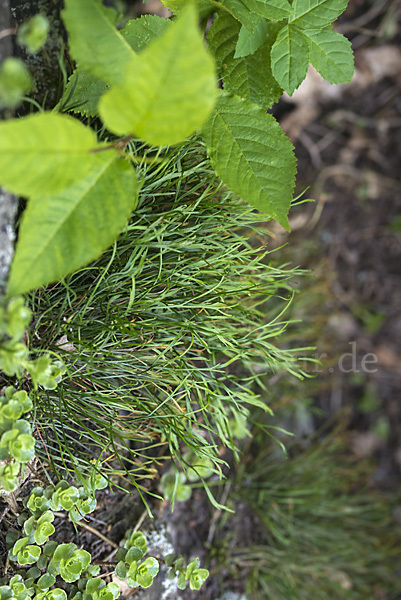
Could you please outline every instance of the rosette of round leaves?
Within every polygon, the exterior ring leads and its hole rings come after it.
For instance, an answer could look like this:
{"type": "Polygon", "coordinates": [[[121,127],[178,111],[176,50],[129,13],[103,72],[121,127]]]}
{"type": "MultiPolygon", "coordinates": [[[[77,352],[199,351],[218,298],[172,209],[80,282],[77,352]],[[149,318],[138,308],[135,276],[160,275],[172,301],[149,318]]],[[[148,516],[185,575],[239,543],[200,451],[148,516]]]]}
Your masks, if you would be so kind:
{"type": "Polygon", "coordinates": [[[95,510],[97,503],[95,496],[95,491],[107,487],[107,479],[100,473],[97,472],[83,482],[85,484],[78,489],[79,497],[75,505],[69,512],[69,516],[72,521],[78,522],[88,514],[95,510]]]}
{"type": "Polygon", "coordinates": [[[32,564],[36,563],[39,558],[41,554],[41,550],[39,546],[30,544],[30,540],[29,537],[25,537],[16,541],[12,549],[9,553],[10,560],[17,561],[21,566],[25,565],[32,564]]]}
{"type": "Polygon", "coordinates": [[[0,466],[0,487],[7,492],[11,492],[15,490],[18,485],[18,477],[20,470],[20,463],[16,462],[5,464],[0,466]]]}
{"type": "Polygon", "coordinates": [[[37,519],[33,516],[26,520],[24,524],[24,530],[25,534],[29,536],[33,536],[34,541],[39,545],[43,545],[47,542],[49,537],[54,533],[55,529],[52,523],[55,517],[54,516],[53,511],[49,510],[45,512],[37,519]]]}
{"type": "Polygon", "coordinates": [[[84,483],[84,488],[87,495],[93,494],[96,490],[100,490],[105,488],[108,484],[107,480],[100,472],[96,472],[90,476],[84,483]]]}
{"type": "Polygon", "coordinates": [[[192,490],[190,486],[186,484],[187,478],[183,472],[176,473],[173,471],[167,471],[161,478],[159,486],[160,489],[166,499],[171,501],[174,499],[180,501],[185,501],[189,499],[192,493],[192,490]]]}
{"type": "Polygon", "coordinates": [[[85,497],[78,500],[75,505],[69,512],[69,516],[72,521],[77,522],[81,520],[88,514],[94,511],[96,507],[97,503],[95,497],[85,497]]]}
{"type": "Polygon", "coordinates": [[[0,430],[4,431],[11,428],[14,421],[20,419],[23,414],[32,410],[33,404],[26,391],[23,390],[17,391],[12,386],[8,386],[5,391],[4,395],[0,397],[0,430]]]}
{"type": "Polygon", "coordinates": [[[80,578],[83,571],[89,566],[91,559],[90,553],[84,550],[78,549],[76,545],[72,543],[66,543],[60,545],[55,549],[51,560],[48,566],[48,571],[50,574],[55,576],[60,575],[63,580],[68,583],[72,583],[76,581],[80,578]]]}
{"type": "MultiPolygon", "coordinates": [[[[1,304],[0,309],[0,368],[7,376],[22,375],[24,365],[28,357],[28,349],[21,339],[31,319],[31,311],[24,306],[24,301],[22,297],[14,297],[6,304],[1,304]]],[[[4,70],[6,61],[18,61],[18,59],[9,58],[5,60],[1,68],[4,70]]],[[[1,100],[1,71],[0,74],[0,108],[2,103],[1,100]]]]}
{"type": "Polygon", "coordinates": [[[44,355],[33,361],[26,364],[26,367],[30,374],[36,387],[38,384],[48,390],[54,390],[61,381],[66,370],[64,364],[60,361],[52,361],[49,356],[44,355]]]}
{"type": "Polygon", "coordinates": [[[208,577],[210,572],[206,569],[200,568],[200,563],[199,558],[193,558],[185,568],[185,561],[181,555],[177,556],[174,554],[168,554],[165,558],[165,565],[171,569],[166,576],[170,579],[174,579],[177,575],[177,587],[182,590],[186,589],[188,578],[189,580],[189,585],[191,590],[199,590],[208,577]]]}
{"type": "Polygon", "coordinates": [[[24,499],[24,506],[37,518],[46,511],[50,508],[50,502],[51,498],[54,488],[53,486],[48,486],[45,491],[42,487],[38,486],[33,488],[29,497],[24,499]]]}
{"type": "Polygon", "coordinates": [[[118,562],[115,571],[116,574],[119,579],[124,580],[127,578],[131,567],[134,563],[137,564],[147,552],[147,545],[146,538],[142,532],[132,532],[128,537],[124,544],[124,546],[117,551],[116,556],[118,562]]]}
{"type": "Polygon", "coordinates": [[[25,306],[23,297],[17,296],[10,299],[10,301],[4,306],[0,306],[0,333],[1,337],[9,337],[13,342],[21,339],[31,320],[32,314],[29,308],[25,306]]]}
{"type": "Polygon", "coordinates": [[[59,588],[53,588],[55,589],[45,590],[47,591],[37,593],[34,600],[67,600],[67,595],[65,591],[59,588]]]}
{"type": "Polygon", "coordinates": [[[4,432],[0,440],[0,460],[7,459],[10,454],[17,462],[25,463],[32,459],[34,455],[35,440],[31,434],[31,426],[26,420],[20,419],[13,423],[12,429],[4,432]]]}
{"type": "Polygon", "coordinates": [[[205,457],[199,457],[194,453],[189,450],[185,453],[183,457],[184,461],[189,468],[186,474],[189,481],[194,482],[201,478],[206,479],[212,475],[214,471],[212,462],[209,458],[205,457]]]}
{"type": "Polygon", "coordinates": [[[63,480],[58,482],[52,494],[50,502],[50,506],[51,510],[55,511],[64,510],[71,511],[80,499],[80,494],[78,489],[74,486],[70,486],[67,481],[63,480]]]}
{"type": "Polygon", "coordinates": [[[85,591],[83,595],[83,600],[116,600],[121,592],[119,585],[113,582],[106,584],[102,578],[98,577],[90,579],[87,583],[85,587],[85,591]]]}
{"type": "Polygon", "coordinates": [[[33,588],[29,589],[27,588],[23,579],[20,574],[15,575],[9,580],[7,585],[0,587],[0,599],[2,600],[5,598],[14,598],[17,600],[27,600],[34,592],[33,588]]]}
{"type": "Polygon", "coordinates": [[[210,572],[206,569],[200,567],[200,562],[198,557],[194,558],[196,559],[191,560],[186,569],[186,573],[185,573],[187,580],[189,577],[189,585],[191,590],[199,590],[208,577],[210,572]]]}
{"type": "Polygon", "coordinates": [[[126,541],[124,545],[125,548],[130,549],[133,547],[139,548],[142,552],[142,556],[148,551],[147,545],[147,541],[145,535],[141,532],[137,531],[133,531],[133,532],[129,534],[126,541]]]}
{"type": "Polygon", "coordinates": [[[155,577],[158,573],[159,569],[159,562],[153,557],[149,557],[139,564],[136,560],[132,562],[129,568],[127,576],[127,582],[128,586],[133,588],[138,587],[146,588],[151,586],[155,577]]]}
{"type": "Polygon", "coordinates": [[[86,590],[87,583],[98,576],[100,572],[100,566],[96,565],[90,564],[86,569],[81,575],[81,576],[74,585],[72,585],[70,589],[69,600],[92,600],[91,594],[87,594],[85,590],[86,590]]]}
{"type": "Polygon", "coordinates": [[[23,373],[24,367],[27,361],[28,355],[28,349],[23,342],[8,341],[0,344],[0,368],[8,377],[16,376],[20,377],[23,373]]]}

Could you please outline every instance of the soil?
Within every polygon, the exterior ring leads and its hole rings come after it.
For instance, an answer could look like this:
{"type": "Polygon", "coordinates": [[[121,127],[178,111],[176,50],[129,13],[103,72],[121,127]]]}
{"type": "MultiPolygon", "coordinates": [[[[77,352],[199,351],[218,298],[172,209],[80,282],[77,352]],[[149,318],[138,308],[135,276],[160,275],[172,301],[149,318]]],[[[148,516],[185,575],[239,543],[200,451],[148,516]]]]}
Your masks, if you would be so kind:
{"type": "MultiPolygon", "coordinates": [[[[385,490],[397,488],[401,465],[401,407],[399,400],[401,389],[401,301],[399,293],[401,281],[401,199],[400,191],[401,139],[401,2],[375,2],[367,0],[351,0],[349,7],[340,20],[338,29],[349,37],[354,44],[357,72],[351,84],[334,87],[324,83],[313,73],[294,96],[280,101],[274,112],[293,141],[298,161],[298,191],[309,187],[307,194],[316,200],[314,204],[304,204],[294,210],[291,220],[292,232],[289,236],[278,227],[274,229],[277,247],[286,241],[294,262],[314,271],[327,282],[326,304],[319,307],[325,324],[313,341],[322,360],[321,387],[314,399],[316,406],[323,409],[326,419],[345,407],[350,410],[350,451],[360,456],[372,456],[376,461],[375,479],[385,490]]],[[[78,535],[70,523],[61,519],[55,524],[59,543],[72,541],[88,550],[96,561],[109,561],[115,546],[143,516],[143,506],[135,491],[130,494],[105,490],[98,494],[98,508],[87,524],[109,538],[111,545],[87,529],[79,527],[78,535]]],[[[144,519],[141,529],[156,532],[159,537],[154,549],[155,554],[171,540],[177,553],[204,558],[213,533],[215,511],[202,492],[196,491],[188,502],[177,504],[173,515],[168,505],[152,505],[156,520],[144,519]]],[[[5,563],[4,535],[15,523],[15,514],[0,502],[0,572],[5,563]]],[[[252,528],[252,517],[243,506],[237,506],[237,519],[231,521],[238,537],[244,544],[252,528]]],[[[212,578],[202,595],[189,592],[181,594],[182,598],[218,599],[220,583],[212,578]]],[[[162,597],[160,589],[137,596],[147,599],[162,597]]],[[[167,593],[162,598],[177,598],[167,593]]],[[[320,416],[313,424],[318,427],[320,416]]]]}

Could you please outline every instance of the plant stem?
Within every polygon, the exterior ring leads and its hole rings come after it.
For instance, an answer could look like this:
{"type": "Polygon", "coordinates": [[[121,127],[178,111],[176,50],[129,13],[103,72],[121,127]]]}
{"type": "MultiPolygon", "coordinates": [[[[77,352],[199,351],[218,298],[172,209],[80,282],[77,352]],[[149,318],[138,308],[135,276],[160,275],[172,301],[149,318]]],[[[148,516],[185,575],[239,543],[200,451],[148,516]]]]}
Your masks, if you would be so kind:
{"type": "MultiPolygon", "coordinates": [[[[95,528],[79,520],[76,524],[84,528],[92,533],[101,539],[109,545],[118,550],[120,546],[108,538],[103,534],[100,532],[95,528]]],[[[66,513],[60,512],[54,512],[53,514],[58,517],[60,517],[66,519],[67,517],[66,513]]]]}

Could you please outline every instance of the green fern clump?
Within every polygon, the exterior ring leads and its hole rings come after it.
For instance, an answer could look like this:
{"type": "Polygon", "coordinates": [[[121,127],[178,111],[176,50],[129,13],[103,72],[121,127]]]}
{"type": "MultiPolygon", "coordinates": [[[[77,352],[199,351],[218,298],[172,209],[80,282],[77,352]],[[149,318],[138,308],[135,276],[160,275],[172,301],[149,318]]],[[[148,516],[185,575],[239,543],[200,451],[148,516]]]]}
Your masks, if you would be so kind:
{"type": "MultiPolygon", "coordinates": [[[[220,444],[236,449],[230,425],[234,416],[248,415],[247,406],[256,405],[268,409],[255,393],[254,387],[261,374],[281,370],[297,374],[297,355],[293,350],[278,350],[274,341],[285,325],[280,317],[292,294],[290,280],[294,272],[267,262],[266,235],[256,229],[254,212],[221,188],[208,168],[202,147],[195,142],[159,159],[159,166],[142,169],[140,204],[130,224],[112,249],[91,265],[73,275],[65,282],[32,295],[30,303],[36,319],[32,338],[35,349],[50,348],[62,355],[68,375],[58,387],[37,398],[37,420],[56,470],[82,468],[103,451],[102,460],[115,453],[121,458],[118,471],[130,473],[139,487],[139,477],[151,477],[155,464],[154,447],[159,445],[158,454],[182,460],[181,449],[188,445],[199,457],[212,459],[215,469],[219,470],[218,448],[220,444]],[[260,239],[255,248],[248,240],[251,233],[253,240],[260,239]]],[[[45,449],[38,441],[38,450],[45,457],[45,449]]]]}

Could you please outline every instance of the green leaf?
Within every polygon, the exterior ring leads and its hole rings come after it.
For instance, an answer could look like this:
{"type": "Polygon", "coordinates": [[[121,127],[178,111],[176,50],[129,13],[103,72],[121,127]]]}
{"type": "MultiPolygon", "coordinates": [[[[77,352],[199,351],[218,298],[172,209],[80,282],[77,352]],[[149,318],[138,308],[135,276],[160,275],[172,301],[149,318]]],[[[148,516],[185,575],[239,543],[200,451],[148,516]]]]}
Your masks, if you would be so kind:
{"type": "Polygon", "coordinates": [[[175,499],[179,501],[185,501],[189,499],[192,493],[192,490],[190,486],[186,484],[186,477],[184,473],[180,472],[176,474],[171,471],[170,472],[164,473],[161,479],[160,483],[160,487],[166,499],[172,501],[175,499]]]}
{"type": "MultiPolygon", "coordinates": [[[[208,16],[214,12],[216,8],[216,6],[214,2],[210,0],[193,0],[193,4],[195,4],[197,10],[200,17],[201,18],[208,16]]],[[[161,0],[163,6],[168,7],[173,14],[178,14],[188,5],[188,0],[161,0]]]]}
{"type": "Polygon", "coordinates": [[[271,54],[271,62],[272,72],[279,85],[291,96],[296,88],[301,84],[305,77],[308,69],[309,61],[309,56],[308,45],[302,32],[296,27],[289,25],[285,25],[280,31],[275,42],[272,47],[271,54]]]}
{"type": "Polygon", "coordinates": [[[159,564],[156,558],[152,557],[148,557],[140,566],[144,569],[146,566],[146,568],[149,573],[153,578],[158,574],[159,570],[159,564]]]}
{"type": "Polygon", "coordinates": [[[270,20],[279,21],[288,18],[291,13],[291,6],[288,0],[243,0],[249,10],[250,10],[261,16],[270,20]]]}
{"type": "Polygon", "coordinates": [[[99,589],[103,589],[101,588],[106,586],[105,582],[100,578],[98,577],[94,578],[93,578],[86,583],[85,592],[89,593],[87,594],[92,594],[99,589]]]}
{"type": "Polygon", "coordinates": [[[126,579],[127,575],[127,569],[124,561],[119,561],[116,566],[115,571],[116,576],[120,579],[122,580],[126,579]]]}
{"type": "Polygon", "coordinates": [[[208,577],[210,572],[206,569],[195,569],[190,576],[190,589],[193,590],[199,590],[208,577]]]}
{"type": "MultiPolygon", "coordinates": [[[[79,66],[71,76],[66,86],[62,97],[59,104],[63,111],[72,111],[87,116],[96,116],[98,112],[98,104],[101,97],[108,89],[110,85],[90,72],[79,66]]],[[[135,52],[141,52],[171,24],[171,21],[154,15],[145,15],[137,19],[130,20],[120,32],[121,35],[135,52]]]]}
{"type": "Polygon", "coordinates": [[[135,546],[132,546],[127,553],[125,560],[126,563],[131,564],[132,562],[140,560],[143,557],[144,553],[141,549],[135,546]]]}
{"type": "Polygon", "coordinates": [[[61,589],[57,588],[48,591],[46,595],[46,600],[67,600],[67,596],[65,591],[61,589]]]}
{"type": "Polygon", "coordinates": [[[22,219],[18,244],[11,271],[8,290],[10,296],[22,293],[60,279],[98,257],[115,239],[124,227],[137,202],[136,179],[133,167],[122,159],[118,159],[114,152],[107,151],[95,154],[96,165],[84,179],[53,197],[30,201],[22,219]]]}
{"type": "Polygon", "coordinates": [[[92,130],[70,116],[47,113],[37,113],[32,115],[18,119],[0,122],[0,184],[15,194],[31,197],[49,195],[53,194],[83,178],[96,162],[96,156],[89,153],[97,144],[95,134],[92,130]]]}
{"type": "Polygon", "coordinates": [[[31,435],[27,434],[20,434],[18,438],[10,443],[9,448],[10,453],[14,458],[20,462],[27,462],[32,459],[34,455],[35,439],[31,435]]]}
{"type": "Polygon", "coordinates": [[[45,573],[45,574],[41,576],[39,580],[37,582],[38,587],[42,590],[48,589],[49,588],[53,585],[55,584],[56,578],[52,575],[45,573]]]}
{"type": "Polygon", "coordinates": [[[107,90],[110,86],[96,76],[82,68],[78,67],[73,73],[65,87],[63,95],[60,101],[60,106],[63,111],[71,111],[87,116],[93,116],[97,115],[97,108],[100,98],[107,90]]]}
{"type": "Polygon", "coordinates": [[[124,28],[120,32],[121,36],[125,39],[132,49],[137,53],[141,52],[152,42],[160,36],[170,27],[172,23],[170,20],[154,15],[143,15],[142,17],[128,21],[124,28]]]}
{"type": "Polygon", "coordinates": [[[336,84],[349,82],[352,78],[354,70],[353,56],[351,44],[344,36],[336,32],[330,26],[322,30],[304,30],[303,32],[307,39],[310,55],[310,61],[316,69],[329,83],[336,84]]]}
{"type": "Polygon", "coordinates": [[[215,111],[203,130],[203,135],[215,170],[224,183],[244,200],[262,212],[271,216],[288,230],[289,226],[287,215],[290,206],[295,181],[296,163],[292,145],[274,118],[262,109],[247,101],[223,93],[219,99],[215,111]]]}
{"type": "Polygon", "coordinates": [[[14,57],[6,57],[0,66],[0,109],[7,108],[16,108],[21,102],[23,96],[32,88],[32,79],[29,71],[21,59],[14,57]]]}
{"type": "Polygon", "coordinates": [[[41,553],[41,549],[37,546],[33,545],[26,545],[18,554],[17,558],[20,565],[26,565],[35,563],[38,559],[41,553]]]}
{"type": "Polygon", "coordinates": [[[252,34],[243,26],[241,28],[236,46],[234,58],[241,58],[252,54],[262,45],[266,38],[267,34],[267,23],[265,19],[261,19],[252,34]]]}
{"type": "Polygon", "coordinates": [[[61,13],[69,34],[69,44],[72,55],[81,67],[103,80],[111,84],[118,83],[122,80],[127,66],[135,55],[131,47],[114,25],[110,10],[103,6],[101,0],[65,0],[65,10],[61,13]]]}
{"type": "Polygon", "coordinates": [[[186,575],[185,570],[183,570],[178,573],[177,587],[181,590],[185,590],[186,588],[186,575]]]}
{"type": "MultiPolygon", "coordinates": [[[[134,531],[130,536],[125,545],[126,545],[127,548],[135,547],[139,548],[142,552],[144,555],[147,551],[147,541],[145,536],[142,532],[134,531]]],[[[124,560],[128,560],[127,558],[128,554],[127,554],[124,560]]]]}
{"type": "Polygon", "coordinates": [[[75,550],[71,557],[64,559],[60,560],[60,576],[68,583],[72,583],[76,581],[80,578],[82,572],[89,564],[91,560],[91,556],[90,553],[84,550],[79,549],[75,550]]]}
{"type": "Polygon", "coordinates": [[[210,114],[215,102],[217,92],[213,61],[203,45],[203,40],[197,24],[197,16],[193,7],[189,6],[164,34],[133,60],[129,67],[123,84],[114,88],[101,99],[99,107],[100,114],[107,128],[114,133],[123,134],[131,133],[154,145],[174,144],[183,140],[200,128],[210,114]]]}
{"type": "Polygon", "coordinates": [[[20,467],[20,463],[12,463],[10,464],[6,464],[0,465],[0,484],[3,489],[8,492],[14,491],[18,485],[18,478],[20,467]]]}
{"type": "Polygon", "coordinates": [[[19,29],[17,38],[18,44],[25,46],[29,53],[37,53],[46,42],[49,28],[49,20],[42,14],[37,14],[22,24],[22,25],[19,29]]]}
{"type": "Polygon", "coordinates": [[[259,21],[259,16],[255,13],[249,10],[242,0],[221,0],[221,2],[226,8],[230,14],[252,33],[255,29],[259,21]]]}
{"type": "Polygon", "coordinates": [[[200,564],[199,558],[197,557],[196,557],[189,562],[186,568],[186,577],[189,578],[192,573],[197,569],[199,568],[200,564]]]}
{"type": "Polygon", "coordinates": [[[219,74],[223,80],[224,89],[242,97],[248,99],[266,109],[271,107],[281,97],[282,91],[272,74],[270,66],[270,50],[277,33],[277,25],[271,23],[267,27],[267,36],[263,45],[252,55],[235,59],[234,54],[238,35],[240,31],[240,25],[228,14],[224,13],[217,16],[212,25],[208,34],[209,47],[215,56],[219,74]]]}
{"type": "MultiPolygon", "coordinates": [[[[28,326],[31,320],[32,316],[30,309],[25,306],[25,300],[21,297],[13,297],[8,303],[6,309],[6,316],[5,327],[7,335],[14,341],[20,340],[23,337],[25,330],[28,326]]],[[[25,391],[21,391],[13,393],[13,400],[23,404],[27,399],[27,395],[25,391]]],[[[26,412],[32,408],[32,403],[30,400],[27,405],[29,408],[22,410],[26,412]]]]}
{"type": "Polygon", "coordinates": [[[128,574],[128,585],[131,587],[135,587],[140,586],[144,588],[149,587],[152,583],[154,578],[157,574],[159,570],[159,564],[157,560],[153,557],[149,557],[139,565],[135,562],[131,564],[128,574]]]}
{"type": "Polygon", "coordinates": [[[305,29],[317,29],[322,28],[334,22],[337,18],[347,7],[349,0],[294,0],[292,8],[292,13],[288,21],[295,23],[298,26],[305,29]]]}

